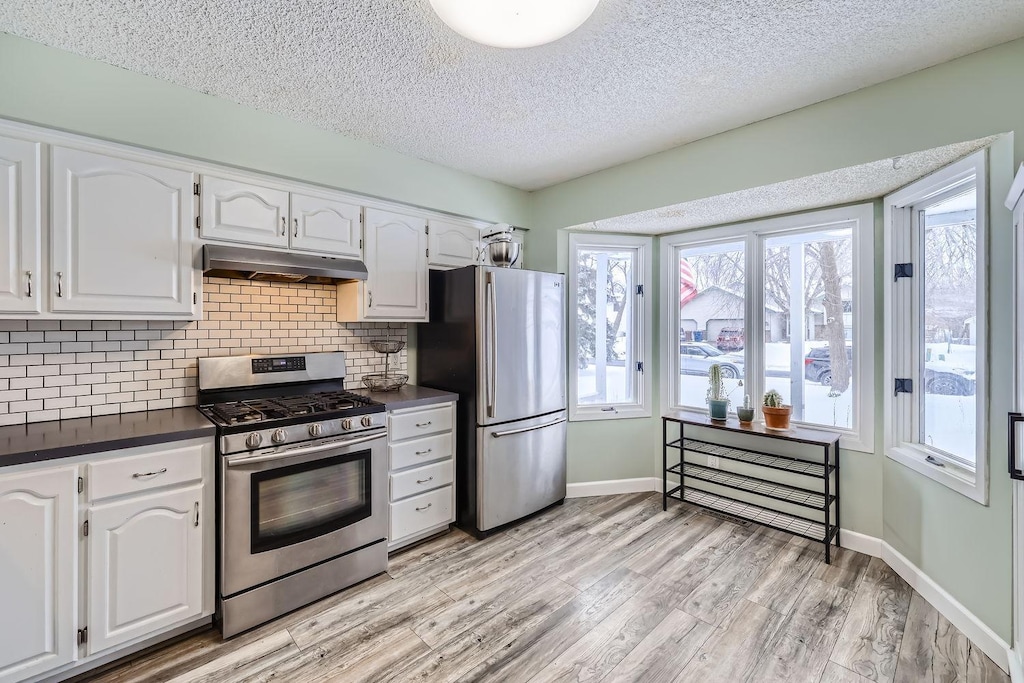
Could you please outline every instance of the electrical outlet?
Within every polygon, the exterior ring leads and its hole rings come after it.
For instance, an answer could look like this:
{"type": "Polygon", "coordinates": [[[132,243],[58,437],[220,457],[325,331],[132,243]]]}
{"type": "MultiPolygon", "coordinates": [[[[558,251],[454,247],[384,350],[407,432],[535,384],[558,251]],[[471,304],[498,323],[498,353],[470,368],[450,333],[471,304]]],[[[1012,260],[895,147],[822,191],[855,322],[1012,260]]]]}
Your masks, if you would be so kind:
{"type": "Polygon", "coordinates": [[[718,456],[709,455],[707,458],[707,465],[709,468],[718,469],[720,468],[720,460],[718,456]]]}

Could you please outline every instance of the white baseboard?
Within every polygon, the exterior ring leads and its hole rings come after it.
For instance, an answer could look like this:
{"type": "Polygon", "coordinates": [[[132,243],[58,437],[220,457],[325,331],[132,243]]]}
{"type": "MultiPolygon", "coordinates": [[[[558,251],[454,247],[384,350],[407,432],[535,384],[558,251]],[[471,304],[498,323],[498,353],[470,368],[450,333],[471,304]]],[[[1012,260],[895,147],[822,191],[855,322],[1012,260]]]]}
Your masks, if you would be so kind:
{"type": "Polygon", "coordinates": [[[615,495],[619,494],[660,491],[661,487],[661,479],[654,477],[644,477],[639,478],[571,483],[567,485],[567,498],[615,495]]]}
{"type": "MultiPolygon", "coordinates": [[[[841,529],[840,536],[843,547],[871,556],[880,558],[987,655],[1003,670],[1011,674],[1013,683],[1024,683],[1024,674],[1010,649],[1009,645],[943,588],[882,539],[846,529],[841,529]]],[[[656,477],[625,479],[575,483],[567,485],[567,498],[643,492],[660,492],[662,480],[656,477]]]]}
{"type": "Polygon", "coordinates": [[[890,545],[883,541],[881,545],[881,559],[888,565],[941,614],[963,633],[1004,671],[1009,673],[1009,644],[1001,638],[963,605],[909,560],[890,545]]]}

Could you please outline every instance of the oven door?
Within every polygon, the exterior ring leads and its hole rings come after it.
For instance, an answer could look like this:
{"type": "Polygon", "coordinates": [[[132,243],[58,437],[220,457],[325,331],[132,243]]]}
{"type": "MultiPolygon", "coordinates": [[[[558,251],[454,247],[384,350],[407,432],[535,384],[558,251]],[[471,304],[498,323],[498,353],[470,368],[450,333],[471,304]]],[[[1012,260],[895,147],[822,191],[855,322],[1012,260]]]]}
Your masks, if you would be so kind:
{"type": "Polygon", "coordinates": [[[370,435],[359,435],[221,457],[221,494],[220,581],[221,597],[226,597],[387,538],[387,491],[386,432],[382,430],[370,435]]]}

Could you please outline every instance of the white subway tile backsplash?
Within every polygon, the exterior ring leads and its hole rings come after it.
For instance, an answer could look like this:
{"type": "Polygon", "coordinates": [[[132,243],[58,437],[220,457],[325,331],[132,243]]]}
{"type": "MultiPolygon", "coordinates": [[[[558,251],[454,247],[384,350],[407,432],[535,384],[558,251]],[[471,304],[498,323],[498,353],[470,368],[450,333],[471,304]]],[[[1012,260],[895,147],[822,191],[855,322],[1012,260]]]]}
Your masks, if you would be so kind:
{"type": "MultiPolygon", "coordinates": [[[[358,387],[364,373],[383,372],[383,357],[371,350],[368,340],[386,335],[405,340],[406,325],[379,323],[335,323],[337,290],[334,286],[255,282],[209,278],[204,281],[204,320],[194,322],[154,321],[51,321],[0,320],[0,425],[194,405],[197,391],[197,358],[211,356],[346,351],[349,362],[348,386],[358,387]]],[[[391,358],[391,371],[402,372],[406,365],[405,351],[391,358]]]]}

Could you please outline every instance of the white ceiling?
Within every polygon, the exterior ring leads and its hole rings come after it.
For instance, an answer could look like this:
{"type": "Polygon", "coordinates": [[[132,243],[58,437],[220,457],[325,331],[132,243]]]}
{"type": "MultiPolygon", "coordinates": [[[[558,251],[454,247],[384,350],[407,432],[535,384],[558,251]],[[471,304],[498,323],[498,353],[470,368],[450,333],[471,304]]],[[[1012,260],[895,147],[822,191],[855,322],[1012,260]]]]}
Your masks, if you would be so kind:
{"type": "Polygon", "coordinates": [[[603,0],[581,29],[554,44],[525,50],[504,50],[477,45],[451,32],[433,13],[427,0],[137,0],[127,3],[104,0],[6,0],[0,4],[0,30],[525,189],[537,189],[842,94],[1024,35],[1022,0],[603,0]]]}
{"type": "Polygon", "coordinates": [[[992,143],[996,137],[978,139],[763,186],[695,200],[670,206],[596,221],[574,226],[570,230],[656,235],[731,223],[875,199],[885,195],[992,143]]]}

